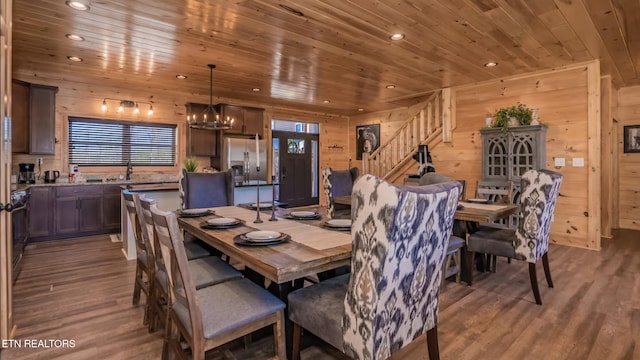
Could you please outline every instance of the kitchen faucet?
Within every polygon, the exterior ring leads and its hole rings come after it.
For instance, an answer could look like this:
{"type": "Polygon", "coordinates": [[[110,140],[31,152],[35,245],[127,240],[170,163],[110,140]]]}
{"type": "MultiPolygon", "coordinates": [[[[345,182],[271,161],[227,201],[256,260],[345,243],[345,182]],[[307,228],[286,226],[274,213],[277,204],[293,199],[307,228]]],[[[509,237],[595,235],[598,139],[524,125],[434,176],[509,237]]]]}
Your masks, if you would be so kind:
{"type": "Polygon", "coordinates": [[[126,176],[126,180],[131,180],[131,174],[133,173],[132,168],[131,160],[129,158],[127,165],[126,176]]]}

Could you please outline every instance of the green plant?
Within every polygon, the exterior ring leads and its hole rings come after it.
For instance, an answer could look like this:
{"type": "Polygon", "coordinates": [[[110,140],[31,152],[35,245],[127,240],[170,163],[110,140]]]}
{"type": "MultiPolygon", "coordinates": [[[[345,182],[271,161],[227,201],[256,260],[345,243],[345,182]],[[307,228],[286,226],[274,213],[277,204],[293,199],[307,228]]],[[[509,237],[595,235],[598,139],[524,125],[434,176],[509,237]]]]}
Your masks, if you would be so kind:
{"type": "Polygon", "coordinates": [[[186,171],[189,172],[194,172],[196,171],[199,164],[196,158],[194,157],[188,157],[184,162],[184,166],[186,171]]]}
{"type": "Polygon", "coordinates": [[[515,118],[518,122],[519,125],[531,125],[533,111],[530,107],[529,109],[525,104],[519,103],[517,105],[509,107],[500,108],[495,112],[494,117],[494,121],[491,127],[496,128],[501,128],[502,133],[506,134],[508,131],[508,129],[511,118],[515,118]]]}

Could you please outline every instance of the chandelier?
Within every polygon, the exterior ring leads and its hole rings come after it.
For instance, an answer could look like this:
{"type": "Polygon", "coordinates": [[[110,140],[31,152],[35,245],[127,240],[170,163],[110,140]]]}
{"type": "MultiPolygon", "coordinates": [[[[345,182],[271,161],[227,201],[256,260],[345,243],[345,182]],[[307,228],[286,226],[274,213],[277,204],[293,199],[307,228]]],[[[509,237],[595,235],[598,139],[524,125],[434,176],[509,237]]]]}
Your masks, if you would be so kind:
{"type": "Polygon", "coordinates": [[[226,130],[231,129],[234,121],[234,119],[229,117],[226,119],[221,120],[219,115],[214,106],[212,100],[213,95],[212,92],[212,76],[213,70],[216,66],[213,64],[208,64],[210,71],[210,97],[208,106],[202,111],[190,114],[187,114],[187,121],[190,127],[195,128],[202,128],[214,130],[226,130]]]}
{"type": "Polygon", "coordinates": [[[121,99],[109,98],[103,98],[103,100],[101,108],[103,112],[108,111],[108,102],[117,102],[118,105],[117,110],[118,113],[123,113],[125,110],[125,108],[132,108],[134,114],[140,114],[140,104],[148,105],[147,115],[150,116],[153,114],[153,107],[151,103],[121,99]]]}

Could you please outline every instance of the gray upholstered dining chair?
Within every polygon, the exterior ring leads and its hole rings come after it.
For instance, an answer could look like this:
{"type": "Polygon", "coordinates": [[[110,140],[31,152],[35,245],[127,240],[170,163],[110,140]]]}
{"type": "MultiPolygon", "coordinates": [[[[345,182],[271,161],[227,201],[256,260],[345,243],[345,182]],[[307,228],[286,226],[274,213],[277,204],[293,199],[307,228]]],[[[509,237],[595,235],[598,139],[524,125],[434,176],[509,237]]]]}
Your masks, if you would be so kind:
{"type": "Polygon", "coordinates": [[[187,172],[184,168],[181,172],[181,177],[179,183],[179,191],[182,209],[205,208],[234,205],[234,192],[233,173],[231,169],[225,172],[209,173],[203,173],[187,172]]]}
{"type": "Polygon", "coordinates": [[[133,229],[133,235],[136,247],[136,269],[134,282],[133,305],[139,305],[141,292],[145,293],[145,307],[143,324],[148,324],[150,317],[151,305],[149,300],[151,292],[151,284],[155,274],[155,267],[153,257],[153,251],[148,238],[143,236],[141,224],[139,220],[134,201],[134,193],[124,189],[122,194],[129,221],[133,229]]]}
{"type": "MultiPolygon", "coordinates": [[[[466,223],[455,220],[454,223],[452,233],[448,241],[446,258],[442,269],[443,273],[441,286],[444,286],[446,279],[454,275],[456,283],[460,283],[462,271],[462,249],[465,245],[465,242],[463,234],[466,234],[466,223]]],[[[455,181],[459,182],[462,187],[461,194],[459,199],[464,201],[466,188],[466,180],[456,180],[436,172],[431,172],[423,175],[420,179],[418,184],[421,186],[455,181]]]]}
{"type": "Polygon", "coordinates": [[[288,298],[289,319],[294,323],[293,358],[298,359],[302,327],[354,359],[385,359],[414,340],[426,331],[429,359],[439,359],[437,335],[438,303],[443,264],[461,187],[456,181],[426,186],[412,186],[398,187],[372,175],[362,175],[356,182],[353,189],[352,257],[351,261],[352,273],[333,278],[292,292],[288,298]]]}
{"type": "MultiPolygon", "coordinates": [[[[467,250],[471,252],[470,260],[476,252],[512,258],[529,262],[530,281],[535,300],[538,305],[542,304],[537,280],[536,267],[537,260],[542,259],[546,279],[549,287],[554,288],[550,272],[548,258],[549,231],[563,176],[559,173],[547,169],[542,170],[529,170],[522,177],[520,200],[520,219],[516,229],[484,227],[468,236],[467,243],[467,250]]],[[[469,259],[468,274],[469,284],[472,285],[473,265],[469,259]]]]}
{"type": "Polygon", "coordinates": [[[351,208],[348,206],[334,203],[334,197],[351,195],[353,186],[354,183],[359,176],[359,169],[355,167],[347,170],[334,170],[329,167],[324,169],[322,174],[324,191],[327,198],[327,217],[330,219],[336,216],[336,210],[345,210],[351,208]]]}
{"type": "Polygon", "coordinates": [[[168,347],[163,349],[163,357],[168,356],[170,351],[182,358],[188,358],[181,344],[183,339],[190,349],[192,360],[204,360],[206,351],[253,332],[267,326],[273,326],[274,344],[276,356],[281,359],[286,359],[284,325],[284,312],[285,304],[263,288],[246,279],[236,279],[199,289],[195,285],[192,271],[181,243],[182,237],[175,214],[164,212],[156,208],[151,208],[155,229],[167,272],[171,299],[169,325],[171,332],[168,347]]]}
{"type": "MultiPolygon", "coordinates": [[[[153,268],[155,268],[150,286],[149,297],[147,301],[150,307],[149,330],[155,332],[158,319],[165,327],[165,348],[168,343],[168,313],[166,308],[172,303],[169,295],[167,271],[163,257],[160,249],[157,235],[155,231],[151,210],[156,207],[155,200],[140,197],[134,193],[133,198],[138,217],[141,221],[142,235],[148,239],[152,249],[153,268]]],[[[241,273],[231,266],[223,262],[217,257],[209,255],[204,257],[197,244],[183,241],[181,245],[185,253],[195,286],[199,288],[215,285],[222,282],[242,278],[241,273]]]]}

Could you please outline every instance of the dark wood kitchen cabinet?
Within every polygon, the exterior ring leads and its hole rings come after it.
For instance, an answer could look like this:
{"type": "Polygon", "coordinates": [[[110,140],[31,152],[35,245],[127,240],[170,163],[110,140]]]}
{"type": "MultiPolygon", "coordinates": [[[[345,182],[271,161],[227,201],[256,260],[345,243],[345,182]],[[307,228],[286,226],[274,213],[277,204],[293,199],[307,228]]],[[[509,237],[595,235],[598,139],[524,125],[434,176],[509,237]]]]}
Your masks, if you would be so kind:
{"type": "Polygon", "coordinates": [[[103,192],[103,230],[111,232],[120,230],[121,222],[121,194],[122,190],[121,185],[104,185],[103,192]]]}
{"type": "Polygon", "coordinates": [[[112,184],[110,185],[73,185],[51,186],[34,186],[30,188],[29,225],[29,241],[37,241],[61,239],[83,236],[117,232],[120,228],[121,185],[112,184]]]}
{"type": "Polygon", "coordinates": [[[12,84],[12,116],[12,152],[17,153],[26,153],[44,155],[55,155],[55,98],[58,88],[51,86],[32,84],[25,82],[14,80],[12,84]]]}
{"type": "Polygon", "coordinates": [[[55,234],[55,230],[53,224],[53,207],[55,196],[53,187],[33,187],[29,189],[29,210],[28,214],[29,218],[29,238],[46,238],[55,234]]]}
{"type": "Polygon", "coordinates": [[[56,235],[60,235],[82,233],[102,230],[103,215],[102,202],[102,185],[80,185],[78,186],[63,186],[56,188],[55,215],[56,235]]]}
{"type": "Polygon", "coordinates": [[[225,131],[225,133],[234,134],[252,135],[259,134],[260,136],[264,136],[263,131],[263,119],[264,109],[224,104],[217,104],[216,108],[222,119],[232,118],[234,121],[231,129],[225,131]]]}

